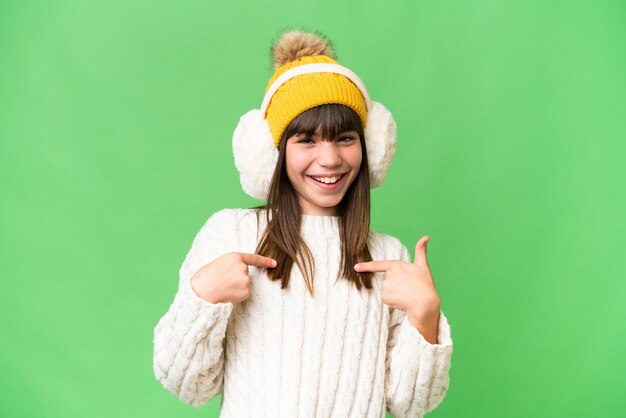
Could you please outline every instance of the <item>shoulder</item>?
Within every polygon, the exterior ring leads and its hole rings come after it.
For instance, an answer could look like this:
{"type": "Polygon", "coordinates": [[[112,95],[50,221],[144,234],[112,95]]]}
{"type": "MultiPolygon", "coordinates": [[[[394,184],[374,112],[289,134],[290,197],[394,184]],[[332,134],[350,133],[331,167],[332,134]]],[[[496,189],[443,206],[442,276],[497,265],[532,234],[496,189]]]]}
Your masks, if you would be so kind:
{"type": "Polygon", "coordinates": [[[375,231],[370,230],[370,250],[374,259],[398,260],[405,259],[408,255],[408,251],[405,245],[397,238],[393,236],[375,231]]]}
{"type": "Polygon", "coordinates": [[[225,208],[215,212],[209,216],[207,222],[230,222],[239,221],[244,218],[252,214],[256,211],[255,209],[243,208],[225,208]]]}
{"type": "Polygon", "coordinates": [[[229,248],[233,250],[239,250],[242,245],[247,246],[247,242],[256,242],[259,221],[263,220],[263,212],[257,209],[241,208],[226,208],[213,213],[204,223],[198,236],[202,239],[220,240],[229,248]]]}
{"type": "Polygon", "coordinates": [[[245,208],[225,208],[213,213],[204,223],[203,229],[220,230],[223,232],[233,232],[233,230],[238,230],[243,225],[241,224],[250,223],[253,219],[255,224],[258,210],[245,208]]]}

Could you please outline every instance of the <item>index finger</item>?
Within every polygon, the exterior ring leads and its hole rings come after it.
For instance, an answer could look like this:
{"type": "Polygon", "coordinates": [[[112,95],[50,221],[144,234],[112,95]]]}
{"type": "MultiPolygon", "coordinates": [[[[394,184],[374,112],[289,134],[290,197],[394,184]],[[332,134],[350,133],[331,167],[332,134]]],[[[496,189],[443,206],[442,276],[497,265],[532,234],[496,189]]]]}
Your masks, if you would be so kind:
{"type": "Polygon", "coordinates": [[[266,267],[272,268],[276,266],[276,261],[271,258],[263,256],[256,254],[244,253],[240,253],[242,257],[244,263],[251,266],[266,267]]]}
{"type": "Polygon", "coordinates": [[[372,261],[359,263],[354,266],[355,270],[362,272],[384,272],[388,270],[391,266],[395,260],[381,260],[379,261],[372,261]]]}

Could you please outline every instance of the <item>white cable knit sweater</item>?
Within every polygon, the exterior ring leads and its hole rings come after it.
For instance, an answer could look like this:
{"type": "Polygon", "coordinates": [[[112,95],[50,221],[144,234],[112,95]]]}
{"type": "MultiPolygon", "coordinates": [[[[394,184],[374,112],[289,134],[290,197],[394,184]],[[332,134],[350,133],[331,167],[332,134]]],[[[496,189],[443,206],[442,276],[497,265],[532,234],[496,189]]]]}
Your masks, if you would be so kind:
{"type": "MultiPolygon", "coordinates": [[[[198,233],[180,271],[179,289],[171,305],[154,330],[154,373],[160,383],[184,402],[199,407],[222,392],[221,418],[274,417],[384,417],[386,409],[396,417],[421,417],[442,402],[448,387],[452,345],[447,318],[441,313],[438,332],[438,344],[430,344],[408,321],[403,311],[391,308],[381,302],[382,273],[375,273],[372,289],[358,291],[354,285],[343,279],[335,281],[339,270],[340,246],[338,217],[302,215],[302,235],[316,260],[315,299],[307,291],[300,271],[294,266],[288,289],[281,290],[279,282],[270,281],[263,269],[250,266],[251,296],[241,303],[210,303],[197,296],[190,285],[190,278],[199,268],[220,256],[233,251],[252,253],[265,226],[265,215],[261,214],[258,229],[256,215],[252,209],[224,209],[211,216],[198,233]]],[[[370,248],[374,260],[394,259],[411,260],[407,249],[395,237],[373,232],[370,248]]]]}

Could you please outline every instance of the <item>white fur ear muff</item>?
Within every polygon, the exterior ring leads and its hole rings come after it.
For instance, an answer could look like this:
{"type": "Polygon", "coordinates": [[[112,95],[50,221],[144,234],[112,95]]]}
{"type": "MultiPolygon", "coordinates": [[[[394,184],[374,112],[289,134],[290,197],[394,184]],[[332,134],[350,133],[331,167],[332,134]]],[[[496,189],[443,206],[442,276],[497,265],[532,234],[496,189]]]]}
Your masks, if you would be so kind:
{"type": "Polygon", "coordinates": [[[397,136],[396,135],[397,130],[395,121],[390,111],[385,108],[382,104],[372,101],[367,117],[367,123],[364,132],[370,176],[370,188],[375,188],[381,185],[385,179],[388,170],[392,163],[395,156],[397,136]]]}
{"type": "MultiPolygon", "coordinates": [[[[278,150],[275,145],[267,122],[259,109],[253,109],[242,116],[233,134],[233,153],[236,166],[240,174],[240,182],[244,191],[252,197],[261,200],[267,199],[270,184],[276,165],[278,157],[278,150]]],[[[364,130],[370,178],[370,188],[376,188],[382,184],[395,156],[396,146],[396,124],[392,115],[382,104],[372,101],[367,118],[367,124],[364,130]]]]}
{"type": "Polygon", "coordinates": [[[233,151],[235,164],[240,174],[240,182],[244,191],[252,197],[261,200],[266,200],[272,176],[278,159],[278,150],[274,144],[269,126],[259,109],[254,109],[242,115],[233,135],[233,151]]]}

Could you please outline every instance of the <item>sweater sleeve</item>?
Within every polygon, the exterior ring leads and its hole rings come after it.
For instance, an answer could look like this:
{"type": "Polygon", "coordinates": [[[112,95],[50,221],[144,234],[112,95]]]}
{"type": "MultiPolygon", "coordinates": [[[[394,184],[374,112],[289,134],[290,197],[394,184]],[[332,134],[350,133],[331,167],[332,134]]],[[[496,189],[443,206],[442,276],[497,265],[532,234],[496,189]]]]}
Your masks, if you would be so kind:
{"type": "MultiPolygon", "coordinates": [[[[397,418],[418,418],[435,409],[442,401],[447,391],[449,383],[449,370],[451,365],[452,343],[449,324],[445,315],[441,311],[438,327],[438,339],[437,344],[430,344],[417,329],[411,325],[404,311],[397,309],[390,308],[386,364],[385,391],[387,410],[397,418]]],[[[402,244],[401,259],[405,261],[411,262],[410,256],[406,247],[402,244]]]]}
{"type": "Polygon", "coordinates": [[[229,223],[233,223],[227,211],[223,210],[212,215],[197,234],[179,272],[179,288],[169,309],[159,321],[154,330],[154,345],[153,368],[156,379],[168,390],[177,396],[183,402],[199,408],[223,391],[225,337],[228,320],[233,308],[233,303],[211,303],[199,297],[191,287],[190,280],[197,270],[232,249],[226,237],[233,235],[233,230],[229,230],[229,223]]]}

